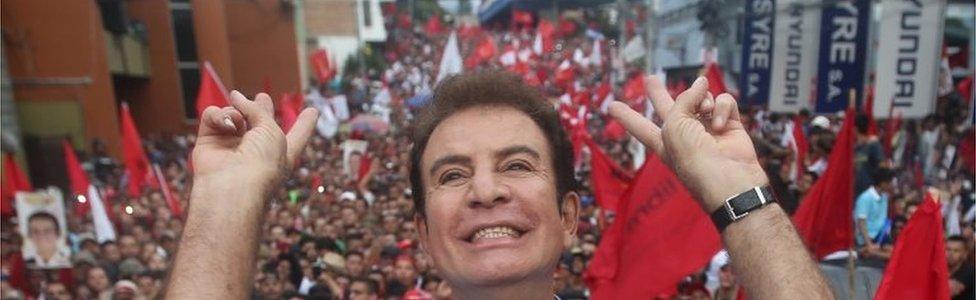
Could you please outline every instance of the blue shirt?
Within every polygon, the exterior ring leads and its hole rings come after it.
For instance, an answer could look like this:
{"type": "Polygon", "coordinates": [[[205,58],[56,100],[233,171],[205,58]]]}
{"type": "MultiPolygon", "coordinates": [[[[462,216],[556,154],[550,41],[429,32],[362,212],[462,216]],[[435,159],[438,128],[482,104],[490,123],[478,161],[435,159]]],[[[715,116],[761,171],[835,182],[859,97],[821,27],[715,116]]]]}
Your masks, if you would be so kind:
{"type": "MultiPolygon", "coordinates": [[[[855,225],[858,220],[864,220],[869,236],[873,239],[883,230],[888,210],[888,201],[887,196],[881,194],[872,186],[860,194],[856,201],[854,213],[855,225]]],[[[859,245],[865,244],[859,227],[856,227],[856,238],[859,245]]]]}

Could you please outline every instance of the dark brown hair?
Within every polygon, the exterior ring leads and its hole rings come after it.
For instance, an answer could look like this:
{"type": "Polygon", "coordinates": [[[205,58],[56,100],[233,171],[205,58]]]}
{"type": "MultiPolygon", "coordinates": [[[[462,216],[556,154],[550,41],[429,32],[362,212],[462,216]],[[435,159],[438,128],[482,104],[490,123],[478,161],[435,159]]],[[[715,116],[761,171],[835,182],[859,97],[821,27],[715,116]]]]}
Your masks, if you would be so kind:
{"type": "Polygon", "coordinates": [[[527,115],[541,130],[546,138],[556,177],[557,207],[562,210],[562,197],[567,193],[577,188],[574,176],[572,147],[566,133],[560,123],[558,113],[543,97],[539,91],[521,83],[518,77],[499,71],[480,71],[453,76],[446,79],[435,88],[432,99],[417,118],[418,123],[414,133],[413,144],[410,155],[410,179],[416,214],[425,218],[425,191],[421,173],[421,159],[433,130],[444,120],[458,112],[474,107],[508,107],[513,108],[527,115]]]}

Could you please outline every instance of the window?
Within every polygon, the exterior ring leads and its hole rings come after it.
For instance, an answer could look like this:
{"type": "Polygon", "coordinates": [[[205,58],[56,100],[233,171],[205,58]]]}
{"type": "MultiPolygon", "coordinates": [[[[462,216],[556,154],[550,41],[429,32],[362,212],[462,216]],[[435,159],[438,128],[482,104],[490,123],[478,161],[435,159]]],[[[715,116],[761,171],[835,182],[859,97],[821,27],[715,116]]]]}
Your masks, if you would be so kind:
{"type": "Polygon", "coordinates": [[[196,119],[196,97],[199,89],[200,81],[200,67],[195,38],[192,6],[185,0],[171,0],[170,5],[173,25],[173,29],[176,45],[178,66],[179,70],[185,116],[188,119],[196,119]]]}
{"type": "Polygon", "coordinates": [[[372,22],[371,17],[372,17],[370,7],[371,9],[371,1],[367,0],[363,1],[360,1],[363,7],[362,11],[363,13],[364,23],[364,27],[370,27],[372,26],[372,22]]]}

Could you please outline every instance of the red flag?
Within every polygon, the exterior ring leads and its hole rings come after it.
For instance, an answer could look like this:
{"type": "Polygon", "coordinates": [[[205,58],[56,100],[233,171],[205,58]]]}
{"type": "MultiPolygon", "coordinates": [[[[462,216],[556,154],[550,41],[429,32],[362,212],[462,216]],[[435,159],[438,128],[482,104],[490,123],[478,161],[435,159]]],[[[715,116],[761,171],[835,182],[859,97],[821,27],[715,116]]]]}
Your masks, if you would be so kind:
{"type": "Polygon", "coordinates": [[[468,57],[465,61],[465,67],[470,68],[474,68],[484,62],[490,61],[497,53],[497,50],[494,39],[486,35],[481,40],[478,45],[475,49],[468,57]]]}
{"type": "Polygon", "coordinates": [[[178,218],[182,218],[182,206],[176,196],[171,192],[169,184],[165,179],[165,176],[158,165],[154,164],[153,166],[153,170],[161,188],[163,195],[172,214],[178,218]]]}
{"type": "MultiPolygon", "coordinates": [[[[876,121],[874,117],[873,111],[874,101],[874,88],[873,84],[869,85],[866,93],[865,100],[862,110],[865,114],[869,120],[868,129],[868,135],[877,135],[877,126],[876,121]]],[[[894,104],[894,101],[890,102],[894,104]]],[[[889,117],[893,117],[890,114],[889,117]]]]}
{"type": "Polygon", "coordinates": [[[968,102],[972,101],[973,93],[972,94],[973,77],[974,76],[970,75],[961,80],[956,86],[956,90],[960,95],[962,99],[968,103],[968,102]]]}
{"type": "Polygon", "coordinates": [[[659,293],[674,289],[675,285],[686,275],[704,266],[719,249],[721,245],[718,233],[708,216],[695,201],[676,176],[655,156],[650,155],[619,204],[620,208],[615,220],[607,231],[583,277],[593,292],[593,299],[649,299],[659,293]]]}
{"type": "Polygon", "coordinates": [[[642,102],[646,96],[648,92],[643,78],[645,77],[642,72],[635,75],[628,80],[625,84],[623,88],[623,99],[628,101],[631,103],[642,102]]]}
{"type": "Polygon", "coordinates": [[[887,121],[885,131],[882,137],[882,143],[883,149],[887,157],[891,158],[893,155],[893,145],[892,145],[894,136],[900,128],[902,124],[902,119],[901,112],[895,113],[893,111],[893,102],[889,109],[889,116],[891,118],[887,121]]]}
{"type": "Polygon", "coordinates": [[[806,170],[805,161],[809,148],[809,144],[803,131],[803,124],[801,116],[798,115],[794,117],[793,131],[792,129],[793,141],[795,146],[797,178],[801,178],[805,170],[806,170]]]}
{"type": "Polygon", "coordinates": [[[121,106],[121,132],[123,151],[123,159],[128,177],[128,191],[130,196],[138,196],[142,194],[142,185],[152,180],[153,175],[151,173],[149,161],[144,151],[140,135],[130,113],[129,108],[127,103],[123,102],[121,106]]]}
{"type": "Polygon", "coordinates": [[[875,299],[949,299],[950,294],[948,285],[949,277],[947,266],[941,209],[939,203],[934,200],[931,194],[926,193],[925,200],[917,209],[899,235],[882,279],[879,285],[875,299]]]}
{"type": "Polygon", "coordinates": [[[475,25],[467,25],[465,24],[460,27],[457,32],[457,37],[462,40],[466,40],[482,35],[482,30],[479,26],[475,25]]]}
{"type": "Polygon", "coordinates": [[[533,17],[531,13],[527,11],[517,10],[513,10],[513,18],[512,16],[513,22],[517,25],[526,26],[530,26],[533,22],[533,17]]]}
{"type": "Polygon", "coordinates": [[[5,153],[4,158],[4,177],[2,197],[0,200],[0,215],[8,216],[12,215],[14,211],[14,207],[13,203],[16,192],[23,191],[32,191],[33,189],[32,185],[27,177],[16,163],[14,156],[10,153],[5,153]]]}
{"type": "Polygon", "coordinates": [[[435,14],[429,18],[426,24],[425,23],[425,28],[428,34],[440,34],[444,32],[444,27],[441,20],[440,16],[435,14]]]}
{"type": "Polygon", "coordinates": [[[570,64],[568,60],[564,60],[557,69],[555,73],[554,80],[556,85],[564,89],[568,89],[572,87],[573,81],[575,81],[575,71],[574,67],[570,64]]]}
{"type": "Polygon", "coordinates": [[[198,119],[202,117],[202,114],[205,109],[210,106],[224,107],[229,106],[228,92],[223,85],[219,77],[213,69],[209,61],[205,61],[204,66],[201,70],[201,75],[200,84],[196,101],[196,106],[198,119]]]}
{"type": "Polygon", "coordinates": [[[365,153],[361,158],[357,176],[357,182],[361,182],[371,170],[373,157],[369,153],[365,153]]]}
{"type": "Polygon", "coordinates": [[[74,203],[76,216],[84,216],[90,209],[90,205],[87,200],[88,189],[90,182],[87,175],[81,166],[73,148],[69,141],[66,139],[62,141],[64,157],[71,188],[70,190],[73,197],[69,198],[70,202],[74,203]],[[87,198],[82,202],[80,197],[78,201],[74,201],[76,196],[83,195],[87,198]]]}
{"type": "Polygon", "coordinates": [[[604,129],[604,137],[610,140],[617,141],[622,141],[628,137],[626,130],[620,122],[612,118],[606,122],[604,129]]]}
{"type": "Polygon", "coordinates": [[[337,73],[336,69],[332,65],[327,50],[321,48],[313,52],[311,56],[311,63],[313,67],[315,76],[318,80],[319,84],[323,84],[327,82],[333,78],[337,73]]]}
{"type": "Polygon", "coordinates": [[[624,195],[633,179],[626,171],[606,155],[598,145],[590,139],[586,139],[586,143],[590,150],[591,154],[591,180],[593,193],[597,203],[602,210],[617,211],[619,198],[624,195]]]}
{"type": "Polygon", "coordinates": [[[964,136],[959,143],[958,147],[958,151],[964,167],[971,172],[976,172],[976,130],[972,129],[968,129],[964,134],[964,136]]]}
{"type": "Polygon", "coordinates": [[[815,257],[819,259],[833,252],[848,249],[852,246],[854,183],[854,174],[853,157],[855,137],[854,132],[854,108],[849,108],[828,160],[828,165],[824,173],[811,188],[801,203],[793,219],[799,232],[806,243],[811,249],[815,257]]]}
{"type": "Polygon", "coordinates": [[[533,50],[537,55],[541,55],[545,53],[548,53],[554,50],[554,39],[556,30],[554,25],[546,19],[540,19],[537,25],[537,33],[535,45],[533,45],[533,50]]]}
{"type": "Polygon", "coordinates": [[[279,119],[284,132],[288,132],[297,120],[297,118],[304,104],[304,99],[302,94],[298,93],[293,94],[289,93],[283,93],[280,98],[277,110],[279,119]]]}
{"type": "Polygon", "coordinates": [[[707,64],[704,76],[705,76],[709,83],[709,92],[711,92],[713,96],[717,96],[722,93],[726,93],[727,91],[726,85],[724,81],[724,76],[722,71],[719,65],[715,61],[707,64]]]}
{"type": "Polygon", "coordinates": [[[577,31],[577,27],[576,23],[571,20],[561,17],[559,19],[559,32],[561,36],[568,36],[573,35],[577,31]]]}

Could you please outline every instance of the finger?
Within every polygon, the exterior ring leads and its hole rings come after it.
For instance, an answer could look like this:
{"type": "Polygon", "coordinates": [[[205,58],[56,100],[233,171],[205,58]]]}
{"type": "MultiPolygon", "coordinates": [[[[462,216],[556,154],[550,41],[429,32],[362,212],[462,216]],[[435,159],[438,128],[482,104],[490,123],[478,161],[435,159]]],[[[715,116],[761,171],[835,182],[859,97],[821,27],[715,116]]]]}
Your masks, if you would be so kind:
{"type": "Polygon", "coordinates": [[[668,117],[680,116],[684,117],[695,118],[699,105],[708,97],[708,81],[703,77],[698,77],[689,89],[679,95],[668,117]]]}
{"type": "Polygon", "coordinates": [[[650,94],[652,106],[654,107],[655,113],[661,120],[665,120],[667,115],[671,108],[674,102],[670,95],[670,94],[661,79],[654,75],[652,75],[647,77],[647,83],[650,94]]]}
{"type": "Polygon", "coordinates": [[[272,98],[268,94],[264,93],[258,93],[255,97],[254,102],[259,104],[260,107],[266,112],[273,116],[274,114],[274,104],[272,98]]]}
{"type": "Polygon", "coordinates": [[[299,115],[296,121],[286,136],[287,149],[286,150],[286,157],[289,164],[294,164],[297,158],[303,150],[313,131],[315,123],[319,114],[317,110],[313,108],[305,108],[299,115]]]}
{"type": "Polygon", "coordinates": [[[719,95],[715,102],[716,102],[712,120],[712,126],[713,130],[720,131],[726,130],[729,120],[739,121],[739,113],[736,100],[730,95],[724,92],[723,94],[719,95]]]}
{"type": "Polygon", "coordinates": [[[221,115],[221,120],[224,125],[234,129],[236,135],[243,135],[247,131],[247,127],[246,122],[241,112],[231,106],[220,108],[219,114],[221,115]]]}
{"type": "Polygon", "coordinates": [[[231,105],[239,111],[244,117],[249,125],[253,127],[269,123],[274,123],[273,114],[267,111],[254,101],[249,100],[242,94],[235,90],[230,93],[230,99],[231,105]]]}
{"type": "Polygon", "coordinates": [[[628,132],[639,140],[645,145],[649,147],[660,156],[663,156],[664,149],[661,135],[661,131],[659,127],[649,120],[645,118],[639,113],[635,111],[625,104],[620,102],[612,102],[609,107],[609,114],[621,123],[625,127],[628,132]]]}
{"type": "Polygon", "coordinates": [[[233,134],[236,132],[236,128],[228,127],[222,120],[220,112],[221,109],[215,106],[208,106],[203,112],[201,116],[198,135],[200,136],[233,134]]]}
{"type": "Polygon", "coordinates": [[[709,92],[706,99],[699,104],[698,111],[699,114],[711,114],[715,106],[715,101],[713,95],[709,92]]]}

